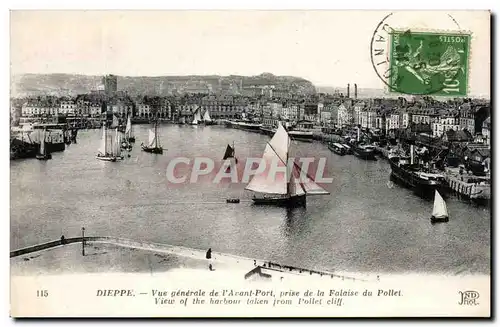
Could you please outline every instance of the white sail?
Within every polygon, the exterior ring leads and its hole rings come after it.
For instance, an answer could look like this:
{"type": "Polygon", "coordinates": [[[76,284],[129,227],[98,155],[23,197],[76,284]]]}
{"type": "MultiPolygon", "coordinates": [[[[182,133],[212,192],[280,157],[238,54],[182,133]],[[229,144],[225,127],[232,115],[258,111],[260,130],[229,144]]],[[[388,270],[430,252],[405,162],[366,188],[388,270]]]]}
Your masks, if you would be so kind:
{"type": "Polygon", "coordinates": [[[115,115],[113,115],[113,119],[112,121],[111,128],[114,128],[118,127],[119,124],[118,119],[115,115]]]}
{"type": "Polygon", "coordinates": [[[101,141],[101,145],[98,151],[101,155],[105,155],[107,154],[106,149],[107,151],[107,133],[105,124],[103,124],[103,132],[101,141]]]}
{"type": "Polygon", "coordinates": [[[284,167],[288,159],[288,148],[290,143],[290,139],[287,133],[280,124],[277,131],[271,140],[267,144],[263,155],[263,159],[266,164],[266,169],[261,173],[255,175],[245,189],[260,193],[277,194],[288,194],[288,179],[283,174],[276,174],[275,178],[268,178],[269,167],[276,164],[280,167],[284,167]]]}
{"type": "Polygon", "coordinates": [[[128,138],[132,137],[132,127],[130,115],[127,120],[127,122],[125,132],[126,137],[128,138]]]}
{"type": "Polygon", "coordinates": [[[209,112],[207,109],[204,114],[203,119],[206,122],[210,122],[212,121],[210,117],[209,112]]]}
{"type": "Polygon", "coordinates": [[[193,125],[197,125],[198,124],[198,120],[195,118],[193,118],[193,120],[191,124],[193,125]]]}
{"type": "Polygon", "coordinates": [[[47,131],[43,130],[42,135],[40,142],[40,154],[45,155],[45,144],[46,132],[47,131]]]}
{"type": "Polygon", "coordinates": [[[201,114],[199,109],[197,109],[194,115],[194,120],[196,120],[198,122],[202,120],[201,114]]]}
{"type": "Polygon", "coordinates": [[[432,216],[436,218],[444,218],[448,217],[447,207],[445,202],[437,190],[435,192],[435,196],[433,209],[432,216]]]}
{"type": "Polygon", "coordinates": [[[150,129],[149,132],[148,147],[151,148],[155,148],[156,146],[156,137],[155,133],[153,129],[150,129]]]}
{"type": "Polygon", "coordinates": [[[118,157],[121,156],[121,135],[118,130],[118,128],[116,128],[115,131],[115,135],[113,147],[114,151],[114,156],[118,157]]]}
{"type": "Polygon", "coordinates": [[[290,196],[300,196],[306,194],[306,192],[298,177],[300,176],[300,173],[296,167],[294,167],[291,177],[289,187],[289,192],[290,196]]]}

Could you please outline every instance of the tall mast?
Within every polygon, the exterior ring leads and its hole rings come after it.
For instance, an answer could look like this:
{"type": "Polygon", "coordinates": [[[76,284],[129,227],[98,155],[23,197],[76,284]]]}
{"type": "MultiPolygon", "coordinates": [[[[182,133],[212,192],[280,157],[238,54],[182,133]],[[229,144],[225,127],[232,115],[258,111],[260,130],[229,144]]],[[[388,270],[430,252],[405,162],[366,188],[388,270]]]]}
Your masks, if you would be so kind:
{"type": "Polygon", "coordinates": [[[156,119],[155,124],[155,147],[158,147],[157,130],[157,126],[158,122],[156,119]]]}
{"type": "MultiPolygon", "coordinates": [[[[286,160],[285,164],[286,168],[286,173],[285,178],[287,178],[287,195],[290,196],[290,184],[291,176],[288,176],[288,162],[290,146],[290,138],[288,137],[287,145],[286,160]]],[[[290,173],[292,174],[293,172],[293,167],[292,170],[290,173]]]]}

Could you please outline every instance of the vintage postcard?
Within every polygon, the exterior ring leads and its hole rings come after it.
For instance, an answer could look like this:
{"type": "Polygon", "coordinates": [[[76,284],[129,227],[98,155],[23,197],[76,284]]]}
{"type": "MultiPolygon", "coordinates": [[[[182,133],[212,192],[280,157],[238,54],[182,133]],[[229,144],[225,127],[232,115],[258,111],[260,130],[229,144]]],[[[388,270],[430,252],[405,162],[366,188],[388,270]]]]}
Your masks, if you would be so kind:
{"type": "Polygon", "coordinates": [[[12,317],[491,317],[491,190],[490,11],[165,11],[14,11],[10,15],[11,40],[10,147],[10,313],[12,317]]]}

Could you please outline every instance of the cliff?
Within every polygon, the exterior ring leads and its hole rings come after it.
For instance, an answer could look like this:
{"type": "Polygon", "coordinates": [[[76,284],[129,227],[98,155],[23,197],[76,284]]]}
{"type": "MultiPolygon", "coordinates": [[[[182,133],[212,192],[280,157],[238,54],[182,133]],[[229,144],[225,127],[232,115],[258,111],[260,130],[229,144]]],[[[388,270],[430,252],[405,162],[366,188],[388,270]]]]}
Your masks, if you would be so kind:
{"type": "MultiPolygon", "coordinates": [[[[196,75],[180,76],[117,76],[118,90],[126,91],[131,95],[168,95],[173,92],[184,93],[188,92],[192,93],[217,92],[222,90],[227,92],[238,93],[242,90],[268,86],[278,90],[284,90],[296,93],[310,94],[315,93],[315,87],[311,82],[299,77],[287,76],[277,76],[267,73],[254,76],[240,76],[236,75],[224,76],[214,75],[200,76],[196,75]]],[[[59,96],[86,93],[98,89],[102,82],[102,76],[63,74],[25,74],[14,76],[11,80],[11,96],[16,97],[33,95],[50,94],[59,96]]]]}

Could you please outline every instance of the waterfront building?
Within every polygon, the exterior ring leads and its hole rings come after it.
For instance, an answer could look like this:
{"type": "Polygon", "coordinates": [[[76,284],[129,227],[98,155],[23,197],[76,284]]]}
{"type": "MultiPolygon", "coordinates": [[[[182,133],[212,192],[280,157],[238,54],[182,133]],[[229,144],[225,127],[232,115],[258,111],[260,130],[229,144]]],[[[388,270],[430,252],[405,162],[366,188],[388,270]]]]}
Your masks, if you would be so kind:
{"type": "MultiPolygon", "coordinates": [[[[132,104],[128,104],[123,102],[119,100],[111,102],[107,106],[107,110],[108,112],[112,112],[114,114],[118,117],[122,117],[122,118],[126,117],[130,112],[131,114],[133,109],[132,104]]],[[[151,110],[149,109],[147,115],[144,116],[149,116],[151,110]]],[[[150,105],[144,105],[148,107],[146,108],[150,108],[150,105]]]]}
{"type": "Polygon", "coordinates": [[[390,130],[395,130],[400,128],[400,115],[397,113],[389,113],[386,117],[385,123],[386,127],[385,128],[387,132],[392,131],[390,130]]]}
{"type": "Polygon", "coordinates": [[[91,102],[89,106],[89,113],[91,117],[97,117],[101,115],[102,105],[101,103],[95,102],[91,102]]]}
{"type": "Polygon", "coordinates": [[[401,112],[400,117],[400,128],[406,129],[407,128],[410,126],[411,117],[411,113],[407,110],[409,109],[404,108],[401,112]]]}
{"type": "MultiPolygon", "coordinates": [[[[370,107],[366,107],[361,110],[360,113],[360,122],[361,128],[368,129],[373,129],[377,128],[377,120],[376,122],[377,115],[377,111],[381,108],[377,107],[371,106],[370,107]]],[[[383,122],[379,122],[380,124],[383,122]]]]}
{"type": "Polygon", "coordinates": [[[437,115],[433,120],[431,124],[432,134],[435,137],[440,137],[447,131],[451,130],[456,131],[460,130],[460,118],[458,110],[450,110],[442,109],[437,111],[437,115]]]}
{"type": "Polygon", "coordinates": [[[60,106],[57,101],[44,99],[38,100],[30,99],[22,105],[21,110],[21,117],[30,117],[51,116],[58,115],[60,111],[60,106]]]}
{"type": "Polygon", "coordinates": [[[136,105],[137,111],[136,113],[138,118],[149,118],[151,113],[151,110],[150,105],[143,102],[138,102],[136,105]]]}
{"type": "Polygon", "coordinates": [[[66,101],[61,101],[60,106],[59,113],[64,114],[68,116],[72,116],[75,115],[76,111],[76,103],[72,100],[64,100],[66,101]]]}
{"type": "Polygon", "coordinates": [[[363,101],[359,101],[354,104],[353,115],[353,121],[354,125],[360,125],[361,123],[361,119],[360,117],[362,112],[366,106],[366,103],[363,101]]]}
{"type": "Polygon", "coordinates": [[[350,101],[344,101],[343,103],[338,106],[337,119],[337,124],[342,127],[342,126],[346,126],[350,125],[353,121],[353,109],[351,105],[353,103],[350,101]]]}
{"type": "Polygon", "coordinates": [[[491,118],[489,117],[483,122],[482,127],[482,134],[485,141],[485,144],[490,145],[491,131],[491,118]]]}
{"type": "Polygon", "coordinates": [[[409,109],[409,112],[411,112],[411,122],[415,123],[416,124],[431,124],[431,120],[436,116],[436,110],[432,108],[425,108],[413,107],[409,109]]]}
{"type": "Polygon", "coordinates": [[[461,106],[459,110],[460,112],[460,122],[459,122],[461,130],[465,129],[472,133],[473,134],[475,134],[476,130],[475,129],[475,114],[469,103],[466,103],[461,106]]]}
{"type": "Polygon", "coordinates": [[[328,107],[324,107],[320,113],[320,121],[321,125],[331,125],[332,123],[332,113],[329,109],[328,107]]]}

